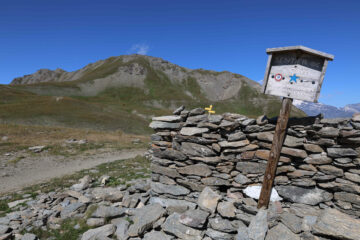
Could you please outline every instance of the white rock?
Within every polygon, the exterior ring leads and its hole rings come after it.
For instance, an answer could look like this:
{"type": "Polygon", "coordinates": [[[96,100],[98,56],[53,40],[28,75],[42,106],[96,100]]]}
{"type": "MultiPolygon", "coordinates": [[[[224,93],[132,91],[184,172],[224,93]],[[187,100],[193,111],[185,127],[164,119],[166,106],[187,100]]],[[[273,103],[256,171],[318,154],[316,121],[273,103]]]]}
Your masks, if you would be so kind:
{"type": "MultiPolygon", "coordinates": [[[[262,186],[260,185],[252,185],[254,186],[249,186],[244,189],[243,191],[247,196],[255,199],[259,199],[259,198],[261,191],[262,186]]],[[[275,188],[273,188],[271,193],[270,200],[271,201],[279,201],[283,200],[279,195],[275,188]]]]}

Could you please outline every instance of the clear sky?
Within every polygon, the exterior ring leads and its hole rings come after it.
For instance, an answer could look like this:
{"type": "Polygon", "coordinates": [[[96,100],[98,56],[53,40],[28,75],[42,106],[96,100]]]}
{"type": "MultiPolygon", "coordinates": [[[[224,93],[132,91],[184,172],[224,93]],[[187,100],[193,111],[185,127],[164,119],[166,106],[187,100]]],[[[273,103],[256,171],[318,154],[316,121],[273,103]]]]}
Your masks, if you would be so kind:
{"type": "Polygon", "coordinates": [[[68,71],[76,70],[91,62],[106,58],[135,52],[163,58],[184,67],[223,70],[239,73],[257,81],[263,79],[267,57],[265,48],[293,45],[303,45],[335,55],[335,60],[329,64],[321,94],[320,102],[337,106],[360,102],[360,0],[304,0],[300,1],[282,0],[239,0],[235,1],[225,0],[171,0],[101,0],[96,1],[88,0],[15,0],[9,1],[1,0],[0,15],[0,83],[6,84],[16,77],[32,73],[41,68],[55,69],[59,67],[68,71]]]}

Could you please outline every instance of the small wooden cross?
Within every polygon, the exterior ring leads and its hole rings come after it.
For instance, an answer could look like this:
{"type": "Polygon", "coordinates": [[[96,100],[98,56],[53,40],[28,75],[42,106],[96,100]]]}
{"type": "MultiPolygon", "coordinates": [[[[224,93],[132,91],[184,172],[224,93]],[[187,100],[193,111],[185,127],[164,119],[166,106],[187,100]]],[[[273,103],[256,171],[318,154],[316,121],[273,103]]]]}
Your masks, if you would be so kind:
{"type": "Polygon", "coordinates": [[[210,107],[205,108],[206,112],[207,110],[210,116],[210,114],[215,114],[215,112],[216,111],[212,110],[213,105],[208,106],[210,107]]]}

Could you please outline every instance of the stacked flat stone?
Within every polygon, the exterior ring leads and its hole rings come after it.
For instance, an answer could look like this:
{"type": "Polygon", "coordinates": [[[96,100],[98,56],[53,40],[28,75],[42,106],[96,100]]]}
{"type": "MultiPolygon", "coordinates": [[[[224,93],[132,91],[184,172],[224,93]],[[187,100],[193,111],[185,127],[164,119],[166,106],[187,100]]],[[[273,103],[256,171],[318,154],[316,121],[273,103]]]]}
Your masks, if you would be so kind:
{"type": "MultiPolygon", "coordinates": [[[[219,193],[222,199],[233,198],[253,197],[248,188],[261,185],[272,142],[276,121],[261,117],[253,119],[237,114],[227,113],[220,115],[207,115],[203,109],[199,108],[190,111],[180,108],[171,116],[154,117],[150,126],[157,132],[151,136],[152,143],[151,148],[152,196],[160,201],[164,199],[171,199],[183,201],[185,205],[189,203],[195,203],[203,189],[208,187],[219,193]]],[[[360,218],[360,118],[357,114],[351,119],[316,119],[306,126],[298,123],[309,121],[290,121],[283,147],[275,181],[275,189],[282,199],[283,208],[294,203],[305,204],[318,209],[333,208],[356,218],[360,218]]]]}

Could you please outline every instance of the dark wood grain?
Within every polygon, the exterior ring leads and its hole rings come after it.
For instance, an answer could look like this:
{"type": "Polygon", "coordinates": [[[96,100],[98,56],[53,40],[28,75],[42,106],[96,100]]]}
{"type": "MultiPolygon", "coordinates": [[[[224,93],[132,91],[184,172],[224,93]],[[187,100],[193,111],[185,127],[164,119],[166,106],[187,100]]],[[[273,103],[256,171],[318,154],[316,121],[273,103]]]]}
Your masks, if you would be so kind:
{"type": "Polygon", "coordinates": [[[258,204],[258,208],[264,207],[267,208],[270,200],[271,192],[273,185],[276,173],[276,171],[281,151],[285,137],[288,122],[293,100],[289,98],[284,98],[282,101],[282,108],[281,108],[276,127],[271,149],[264,177],[263,183],[259,200],[258,204]]]}

